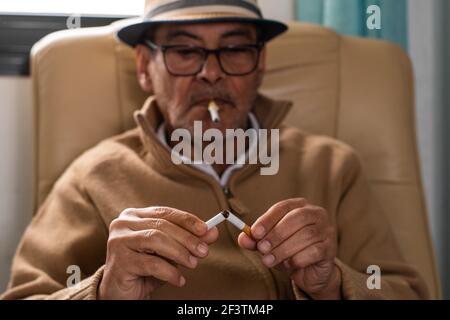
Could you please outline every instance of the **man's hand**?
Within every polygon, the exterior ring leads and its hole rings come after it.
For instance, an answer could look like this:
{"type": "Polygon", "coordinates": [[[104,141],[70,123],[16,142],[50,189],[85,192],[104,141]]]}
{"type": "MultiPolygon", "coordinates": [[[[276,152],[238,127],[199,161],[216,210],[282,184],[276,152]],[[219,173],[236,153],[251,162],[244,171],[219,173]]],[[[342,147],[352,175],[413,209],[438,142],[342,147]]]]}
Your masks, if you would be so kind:
{"type": "Polygon", "coordinates": [[[122,212],[119,217],[110,224],[110,232],[107,247],[107,254],[104,275],[98,290],[98,299],[147,299],[151,297],[151,293],[166,282],[178,287],[183,287],[186,281],[177,266],[182,266],[192,269],[197,268],[198,258],[205,258],[208,254],[208,245],[216,241],[218,237],[218,229],[214,228],[208,231],[205,223],[193,214],[170,208],[162,207],[151,207],[144,209],[128,209],[122,212]]]}
{"type": "Polygon", "coordinates": [[[275,267],[288,273],[297,286],[313,299],[341,299],[340,289],[341,279],[340,272],[334,261],[336,254],[335,228],[330,224],[327,213],[323,208],[311,205],[305,199],[299,198],[282,201],[274,205],[253,224],[251,230],[253,239],[241,232],[238,240],[240,247],[251,250],[258,250],[262,255],[262,262],[268,267],[275,267]]]}

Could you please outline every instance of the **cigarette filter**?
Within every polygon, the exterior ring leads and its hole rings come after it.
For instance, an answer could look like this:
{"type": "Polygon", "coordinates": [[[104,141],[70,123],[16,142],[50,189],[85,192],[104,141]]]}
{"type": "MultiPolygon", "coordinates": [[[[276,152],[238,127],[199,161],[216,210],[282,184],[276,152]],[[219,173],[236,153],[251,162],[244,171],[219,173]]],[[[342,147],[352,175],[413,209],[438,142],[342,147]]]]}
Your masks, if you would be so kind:
{"type": "Polygon", "coordinates": [[[250,237],[252,237],[251,234],[251,228],[240,219],[232,213],[228,211],[226,211],[227,216],[228,214],[227,220],[236,227],[240,230],[242,231],[250,237]]]}
{"type": "Polygon", "coordinates": [[[209,112],[212,120],[214,123],[219,123],[220,121],[219,108],[215,102],[213,101],[212,100],[209,104],[208,109],[209,112]]]}

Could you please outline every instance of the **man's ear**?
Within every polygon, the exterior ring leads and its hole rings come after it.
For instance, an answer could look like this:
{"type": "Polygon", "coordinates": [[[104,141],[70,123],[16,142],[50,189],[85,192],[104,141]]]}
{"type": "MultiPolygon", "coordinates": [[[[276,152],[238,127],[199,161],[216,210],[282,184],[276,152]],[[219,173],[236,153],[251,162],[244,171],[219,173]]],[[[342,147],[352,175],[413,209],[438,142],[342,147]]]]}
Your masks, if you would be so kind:
{"type": "Polygon", "coordinates": [[[140,44],[135,47],[136,53],[136,61],[137,75],[138,81],[143,91],[152,95],[153,87],[150,75],[150,64],[152,63],[152,59],[151,54],[149,49],[143,45],[140,44]]]}

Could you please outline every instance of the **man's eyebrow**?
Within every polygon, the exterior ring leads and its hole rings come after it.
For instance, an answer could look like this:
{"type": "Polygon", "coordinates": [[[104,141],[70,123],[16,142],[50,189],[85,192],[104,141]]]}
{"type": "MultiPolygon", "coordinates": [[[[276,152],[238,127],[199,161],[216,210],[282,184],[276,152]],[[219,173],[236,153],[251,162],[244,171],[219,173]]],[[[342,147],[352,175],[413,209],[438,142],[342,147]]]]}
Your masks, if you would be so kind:
{"type": "Polygon", "coordinates": [[[249,39],[253,39],[251,31],[247,29],[236,29],[223,33],[225,34],[222,34],[221,38],[227,38],[231,37],[240,36],[246,37],[249,39]]]}
{"type": "Polygon", "coordinates": [[[180,30],[174,30],[176,31],[171,31],[167,34],[166,39],[166,41],[170,41],[178,37],[186,37],[191,38],[197,40],[202,40],[201,38],[193,34],[186,31],[180,30]]]}

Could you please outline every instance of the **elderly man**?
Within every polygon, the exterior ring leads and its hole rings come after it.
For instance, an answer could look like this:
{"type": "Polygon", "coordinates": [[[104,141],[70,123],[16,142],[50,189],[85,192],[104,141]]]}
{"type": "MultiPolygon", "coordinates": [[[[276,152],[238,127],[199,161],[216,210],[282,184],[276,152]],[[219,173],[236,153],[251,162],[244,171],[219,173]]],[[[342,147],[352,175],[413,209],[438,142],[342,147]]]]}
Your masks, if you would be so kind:
{"type": "MultiPolygon", "coordinates": [[[[58,181],[24,235],[14,260],[9,288],[2,298],[91,299],[307,299],[428,298],[428,292],[419,275],[404,263],[388,224],[373,201],[358,158],[349,146],[330,138],[316,136],[282,125],[291,103],[272,100],[257,93],[265,72],[266,43],[286,30],[284,23],[263,19],[255,0],[178,0],[148,0],[144,20],[119,30],[118,38],[136,49],[137,74],[140,85],[150,96],[141,110],[135,113],[137,128],[107,140],[85,153],[72,164],[58,181]],[[179,128],[193,134],[196,121],[203,124],[202,133],[211,128],[223,133],[230,129],[279,129],[279,164],[277,174],[261,175],[262,163],[237,164],[221,163],[175,164],[171,156],[174,146],[173,133],[179,128]],[[246,234],[225,222],[209,229],[205,221],[226,209],[252,227],[246,234]],[[67,286],[68,267],[80,268],[82,281],[74,286],[67,286]],[[370,287],[366,270],[371,265],[379,266],[382,276],[370,287]],[[216,104],[221,120],[217,123],[211,119],[207,108],[212,102],[216,104]]],[[[248,156],[254,146],[246,142],[245,148],[231,157],[248,156]]]]}

